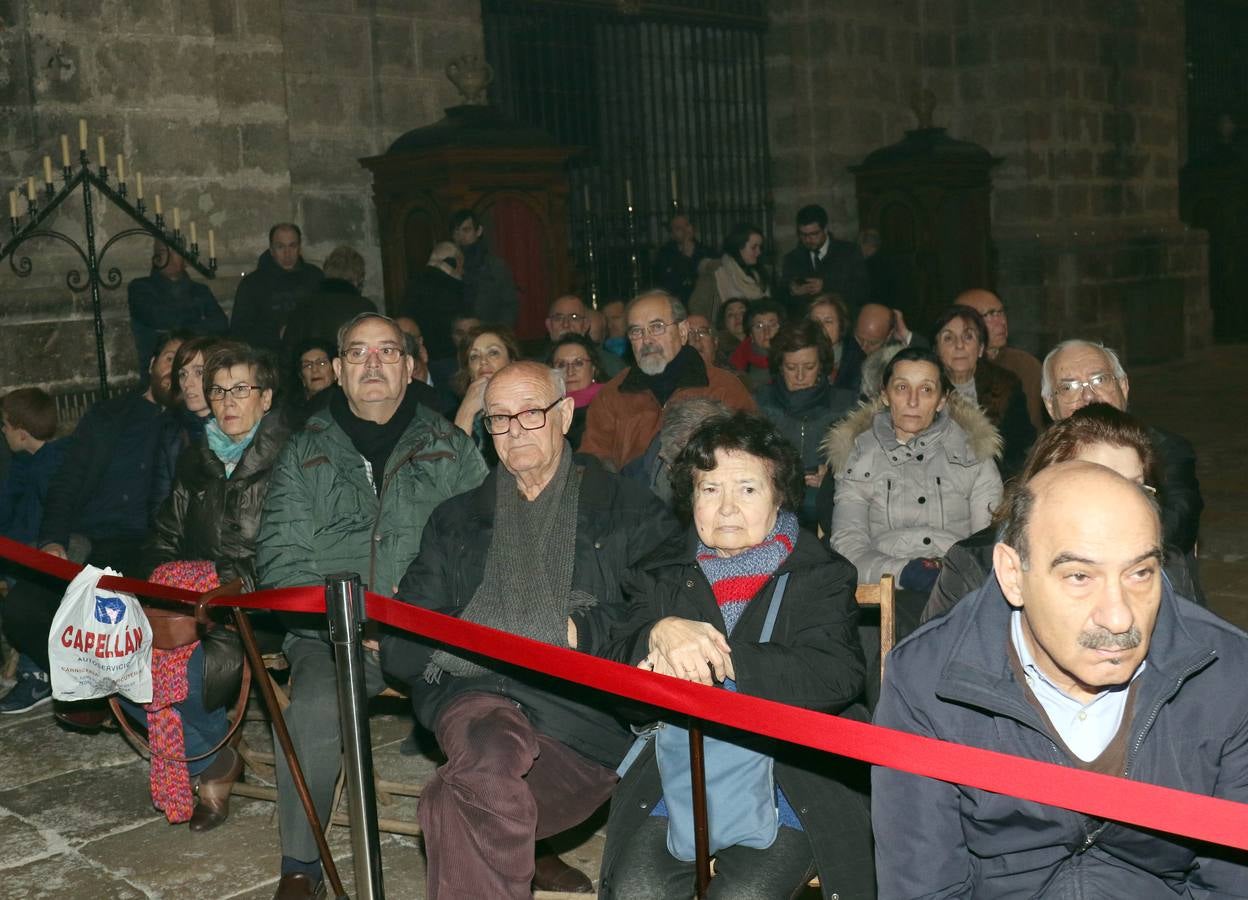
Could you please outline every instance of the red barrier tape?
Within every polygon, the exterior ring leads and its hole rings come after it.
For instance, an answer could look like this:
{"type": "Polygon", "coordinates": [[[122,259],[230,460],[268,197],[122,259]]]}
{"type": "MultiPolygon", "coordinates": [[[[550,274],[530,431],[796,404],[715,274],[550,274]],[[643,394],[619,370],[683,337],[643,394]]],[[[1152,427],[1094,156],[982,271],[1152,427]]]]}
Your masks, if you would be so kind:
{"type": "MultiPolygon", "coordinates": [[[[377,621],[435,641],[595,689],[704,720],[873,764],[1151,829],[1248,850],[1248,804],[1075,769],[911,734],[795,707],[738,693],[728,697],[722,690],[686,682],[453,618],[369,592],[366,596],[368,615],[377,621]]],[[[316,614],[324,612],[324,591],[317,587],[299,587],[218,598],[215,605],[316,614]]],[[[71,579],[81,567],[0,537],[0,556],[60,578],[71,579]]],[[[195,602],[198,594],[110,575],[99,582],[103,587],[174,601],[195,602]]]]}

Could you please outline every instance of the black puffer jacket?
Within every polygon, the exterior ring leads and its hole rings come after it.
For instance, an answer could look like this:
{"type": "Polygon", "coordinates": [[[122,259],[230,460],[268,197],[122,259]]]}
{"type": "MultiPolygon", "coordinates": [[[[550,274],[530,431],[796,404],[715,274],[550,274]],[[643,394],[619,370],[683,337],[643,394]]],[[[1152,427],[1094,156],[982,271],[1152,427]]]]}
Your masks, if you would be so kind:
{"type": "Polygon", "coordinates": [[[221,462],[209,448],[206,440],[191,445],[179,456],[173,489],[157,514],[153,531],[144,548],[144,575],[163,563],[175,560],[213,560],[222,584],[241,577],[249,591],[256,587],[255,545],[270,472],[289,435],[280,415],[269,413],[264,419],[229,479],[221,462]]]}
{"type": "MultiPolygon", "coordinates": [[[[865,663],[857,632],[856,573],[849,561],[825,548],[811,533],[802,530],[794,550],[745,609],[729,640],[738,689],[743,693],[804,708],[864,719],[860,706],[853,705],[864,689],[865,663]],[[791,573],[769,644],[758,643],[778,575],[791,573]]],[[[767,743],[767,751],[775,756],[775,777],[810,838],[825,898],[875,898],[875,884],[871,829],[865,797],[867,766],[789,745],[767,743]]],[[[683,541],[668,542],[639,565],[626,586],[632,600],[630,621],[607,654],[618,661],[635,664],[646,655],[650,630],[661,617],[674,616],[710,623],[726,634],[725,625],[710,585],[695,560],[697,535],[691,530],[683,541]]],[[[615,882],[625,876],[615,870],[624,841],[649,815],[663,791],[652,743],[629,769],[613,797],[601,872],[600,897],[613,897],[615,882]]]]}
{"type": "MultiPolygon", "coordinates": [[[[659,500],[645,490],[606,471],[595,458],[577,454],[574,463],[584,467],[578,507],[572,589],[596,597],[597,605],[574,613],[580,651],[602,656],[614,627],[627,616],[621,585],[626,569],[637,563],[660,543],[677,539],[679,528],[659,500]]],[[[466,678],[444,673],[439,684],[426,684],[422,675],[436,646],[394,633],[382,638],[382,668],[413,687],[411,694],[416,717],[432,731],[442,706],[464,692],[479,691],[506,695],[521,705],[539,731],[562,742],[583,755],[614,769],[631,743],[627,729],[606,709],[604,695],[513,671],[507,674],[466,678]]],[[[399,586],[398,599],[451,616],[460,616],[483,578],[487,552],[493,537],[497,475],[495,470],[475,489],[439,504],[424,529],[419,556],[408,569],[399,586]]]]}

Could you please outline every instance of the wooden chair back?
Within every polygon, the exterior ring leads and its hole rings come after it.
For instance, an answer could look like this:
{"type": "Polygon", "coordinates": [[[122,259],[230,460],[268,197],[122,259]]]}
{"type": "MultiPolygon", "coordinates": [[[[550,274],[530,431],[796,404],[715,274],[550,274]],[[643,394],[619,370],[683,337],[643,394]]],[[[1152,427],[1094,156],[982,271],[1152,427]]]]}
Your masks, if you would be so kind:
{"type": "Polygon", "coordinates": [[[895,644],[896,632],[895,591],[893,575],[884,574],[878,584],[859,584],[856,590],[856,600],[860,607],[878,607],[880,615],[880,660],[881,680],[883,677],[886,657],[895,644]]]}

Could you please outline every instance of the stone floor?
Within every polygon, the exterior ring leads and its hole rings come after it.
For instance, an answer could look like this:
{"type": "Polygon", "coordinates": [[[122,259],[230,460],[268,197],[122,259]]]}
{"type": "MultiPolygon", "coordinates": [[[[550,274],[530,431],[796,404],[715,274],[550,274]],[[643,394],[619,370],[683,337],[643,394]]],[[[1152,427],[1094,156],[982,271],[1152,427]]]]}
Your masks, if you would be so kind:
{"type": "MultiPolygon", "coordinates": [[[[183,826],[170,826],[151,808],[146,788],[147,769],[118,735],[82,736],[61,731],[46,709],[31,714],[0,719],[0,900],[124,900],[128,898],[231,898],[265,900],[273,895],[279,851],[271,803],[236,798],[230,820],[215,832],[195,837],[183,826]]],[[[1200,549],[1202,575],[1213,609],[1234,623],[1248,628],[1248,480],[1237,468],[1248,452],[1248,392],[1243,388],[1241,347],[1221,347],[1197,359],[1138,370],[1131,374],[1131,408],[1147,421],[1184,434],[1198,447],[1199,473],[1206,502],[1200,549]]],[[[430,759],[401,757],[397,748],[409,725],[393,707],[371,718],[377,766],[384,778],[422,782],[433,769],[430,759]]],[[[382,835],[385,893],[392,900],[423,898],[423,858],[416,838],[382,835]]],[[[564,856],[596,877],[603,837],[592,827],[570,841],[564,856]]],[[[347,830],[334,828],[330,837],[348,892],[354,892],[347,830]]],[[[262,724],[247,724],[247,739],[254,745],[268,745],[262,724]]],[[[411,817],[414,800],[403,800],[381,814],[411,817]]]]}

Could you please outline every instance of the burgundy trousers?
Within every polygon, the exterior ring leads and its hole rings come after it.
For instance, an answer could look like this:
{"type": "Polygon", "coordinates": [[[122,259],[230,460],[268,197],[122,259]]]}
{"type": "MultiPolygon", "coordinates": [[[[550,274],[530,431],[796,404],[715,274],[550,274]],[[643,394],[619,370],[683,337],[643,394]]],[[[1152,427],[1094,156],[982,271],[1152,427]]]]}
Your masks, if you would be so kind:
{"type": "Polygon", "coordinates": [[[519,705],[504,696],[473,692],[457,697],[441,712],[435,726],[435,735],[447,759],[423,790],[418,810],[428,859],[427,888],[428,900],[472,900],[532,897],[535,841],[561,832],[585,820],[608,799],[618,779],[614,772],[589,760],[558,741],[537,732],[519,705]]]}

